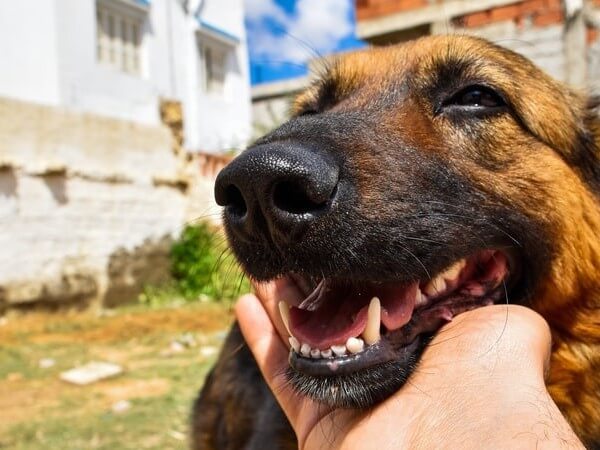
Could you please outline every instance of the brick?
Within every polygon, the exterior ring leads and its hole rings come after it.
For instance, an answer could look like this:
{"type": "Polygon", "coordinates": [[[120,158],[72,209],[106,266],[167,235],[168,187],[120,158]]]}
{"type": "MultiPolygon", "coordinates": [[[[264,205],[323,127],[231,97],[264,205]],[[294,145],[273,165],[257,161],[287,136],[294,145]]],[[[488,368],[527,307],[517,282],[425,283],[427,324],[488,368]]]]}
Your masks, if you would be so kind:
{"type": "Polygon", "coordinates": [[[556,11],[562,11],[562,1],[560,0],[544,0],[544,4],[543,8],[547,9],[543,12],[556,11]]]}
{"type": "Polygon", "coordinates": [[[465,27],[470,28],[474,27],[478,27],[489,24],[492,20],[488,11],[481,11],[483,12],[478,12],[462,16],[458,21],[465,27]]]}
{"type": "Polygon", "coordinates": [[[522,2],[520,6],[522,16],[523,15],[529,15],[533,13],[538,13],[543,11],[545,7],[545,3],[544,0],[527,0],[522,2]]]}
{"type": "Polygon", "coordinates": [[[561,24],[564,20],[564,15],[561,9],[557,11],[553,11],[539,14],[536,14],[533,18],[533,25],[538,27],[542,27],[555,24],[561,24]]]}
{"type": "Polygon", "coordinates": [[[358,21],[396,13],[415,9],[429,5],[428,4],[427,0],[370,0],[363,6],[359,7],[358,2],[356,12],[358,21]]]}
{"type": "Polygon", "coordinates": [[[590,45],[596,42],[600,36],[600,32],[597,28],[589,27],[586,30],[586,41],[588,45],[590,45]]]}
{"type": "Polygon", "coordinates": [[[510,20],[515,20],[519,16],[521,12],[520,5],[509,5],[506,6],[494,8],[490,10],[490,21],[493,22],[503,21],[510,20]]]}

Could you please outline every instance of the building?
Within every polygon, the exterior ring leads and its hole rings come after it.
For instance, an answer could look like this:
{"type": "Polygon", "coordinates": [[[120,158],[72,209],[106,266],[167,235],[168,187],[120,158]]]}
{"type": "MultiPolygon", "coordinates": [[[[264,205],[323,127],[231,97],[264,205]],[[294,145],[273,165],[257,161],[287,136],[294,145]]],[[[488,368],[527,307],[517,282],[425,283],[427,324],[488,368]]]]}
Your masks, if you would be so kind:
{"type": "Polygon", "coordinates": [[[250,134],[249,80],[242,0],[49,0],[41,2],[34,0],[0,2],[0,52],[3,68],[0,72],[0,96],[151,125],[160,124],[159,101],[164,98],[181,102],[184,115],[184,144],[186,148],[214,152],[243,147],[250,134]]]}
{"type": "Polygon", "coordinates": [[[212,187],[215,175],[228,161],[227,151],[242,147],[250,136],[250,96],[243,5],[243,0],[182,1],[178,0],[22,0],[0,2],[0,52],[3,68],[0,72],[0,275],[0,315],[4,310],[62,306],[110,306],[134,300],[144,285],[158,283],[168,278],[170,245],[186,222],[218,218],[212,187]]]}
{"type": "Polygon", "coordinates": [[[254,137],[259,137],[274,129],[286,120],[289,116],[292,99],[309,85],[310,80],[309,76],[303,76],[284,80],[259,84],[252,87],[252,120],[254,137]]]}
{"type": "Polygon", "coordinates": [[[356,0],[357,26],[356,35],[374,45],[391,44],[431,34],[454,33],[466,33],[481,36],[518,52],[529,58],[554,77],[578,87],[591,86],[596,88],[600,73],[600,42],[598,34],[600,23],[600,1],[596,0],[483,0],[473,1],[451,0],[356,0]]]}
{"type": "MultiPolygon", "coordinates": [[[[476,0],[356,0],[356,36],[372,45],[389,45],[432,34],[468,33],[484,37],[520,53],[529,58],[554,77],[578,87],[600,88],[600,0],[476,0]]],[[[309,77],[261,84],[252,88],[253,123],[256,134],[270,130],[287,119],[291,99],[309,83],[309,77]]]]}

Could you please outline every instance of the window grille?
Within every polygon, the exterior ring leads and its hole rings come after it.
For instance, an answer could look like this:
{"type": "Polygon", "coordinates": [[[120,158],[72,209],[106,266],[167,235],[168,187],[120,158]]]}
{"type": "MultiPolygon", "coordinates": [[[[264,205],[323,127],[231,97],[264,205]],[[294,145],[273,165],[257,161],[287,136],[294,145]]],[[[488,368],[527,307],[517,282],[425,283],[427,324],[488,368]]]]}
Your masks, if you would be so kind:
{"type": "Polygon", "coordinates": [[[135,75],[141,75],[141,47],[143,23],[143,19],[135,15],[129,15],[103,2],[99,2],[96,9],[97,17],[97,58],[100,63],[113,67],[123,72],[135,75]]]}

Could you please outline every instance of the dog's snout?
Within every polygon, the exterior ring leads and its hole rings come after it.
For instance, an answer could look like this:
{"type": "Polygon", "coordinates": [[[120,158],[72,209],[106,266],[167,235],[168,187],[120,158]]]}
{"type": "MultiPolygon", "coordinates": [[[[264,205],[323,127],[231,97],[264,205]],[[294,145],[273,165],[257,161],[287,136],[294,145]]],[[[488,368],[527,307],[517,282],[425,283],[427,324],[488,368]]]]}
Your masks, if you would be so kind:
{"type": "Polygon", "coordinates": [[[217,179],[215,186],[215,197],[218,204],[225,207],[225,217],[230,227],[250,237],[254,237],[268,233],[278,241],[289,241],[294,239],[312,223],[329,211],[336,195],[339,173],[339,166],[325,153],[299,144],[287,142],[266,144],[249,149],[222,170],[217,179]]]}

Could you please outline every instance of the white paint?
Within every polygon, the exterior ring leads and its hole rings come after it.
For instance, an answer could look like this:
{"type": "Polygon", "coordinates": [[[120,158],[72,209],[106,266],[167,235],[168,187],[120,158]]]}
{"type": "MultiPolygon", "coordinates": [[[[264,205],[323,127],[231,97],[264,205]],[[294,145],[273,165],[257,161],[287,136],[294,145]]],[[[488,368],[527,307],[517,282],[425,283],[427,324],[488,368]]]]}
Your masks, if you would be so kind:
{"type": "MultiPolygon", "coordinates": [[[[96,57],[96,0],[0,1],[0,50],[3,60],[0,76],[0,96],[65,107],[71,110],[92,113],[152,125],[159,125],[159,98],[182,101],[185,117],[185,146],[191,150],[219,151],[243,147],[251,134],[250,95],[246,42],[243,19],[243,0],[205,0],[198,10],[202,20],[239,38],[239,43],[233,46],[227,74],[225,96],[205,96],[198,81],[202,65],[198,50],[198,22],[193,10],[186,11],[179,0],[153,0],[143,15],[146,19],[142,45],[142,72],[140,76],[127,74],[99,63],[96,57]]],[[[101,0],[118,4],[136,3],[134,0],[101,0]]]]}
{"type": "MultiPolygon", "coordinates": [[[[175,181],[188,179],[185,173],[190,167],[182,166],[172,148],[172,136],[165,127],[141,125],[56,108],[0,99],[0,255],[0,305],[44,301],[61,301],[73,297],[91,301],[102,301],[106,292],[115,285],[111,266],[121,251],[137,256],[137,249],[151,247],[166,237],[175,237],[186,222],[203,214],[214,206],[211,179],[201,179],[199,169],[189,179],[192,185],[186,193],[178,188],[175,181]]],[[[135,274],[144,257],[133,256],[136,260],[124,269],[119,283],[128,283],[129,272],[135,274]]],[[[167,266],[155,269],[167,274],[167,266]]],[[[200,168],[196,161],[192,167],[200,168]]]]}
{"type": "Polygon", "coordinates": [[[15,98],[47,104],[56,105],[60,103],[58,66],[56,42],[57,37],[54,1],[27,0],[0,2],[0,54],[2,58],[2,68],[0,72],[0,96],[15,98]]]}

